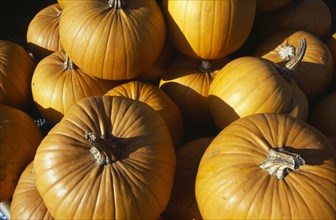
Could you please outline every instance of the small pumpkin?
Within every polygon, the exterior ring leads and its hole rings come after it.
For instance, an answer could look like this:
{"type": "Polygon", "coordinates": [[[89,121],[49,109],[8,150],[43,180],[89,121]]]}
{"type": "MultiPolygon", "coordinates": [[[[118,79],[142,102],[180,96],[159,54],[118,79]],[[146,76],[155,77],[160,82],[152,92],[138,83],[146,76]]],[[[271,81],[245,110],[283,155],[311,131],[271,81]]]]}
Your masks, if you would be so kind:
{"type": "Polygon", "coordinates": [[[279,9],[279,10],[259,16],[256,19],[254,28],[258,31],[259,39],[265,39],[275,34],[279,31],[286,30],[301,30],[312,34],[321,39],[325,38],[330,34],[332,26],[332,18],[331,13],[326,3],[322,0],[295,0],[286,6],[279,9]]]}
{"type": "Polygon", "coordinates": [[[33,59],[29,55],[27,51],[21,46],[13,42],[5,40],[0,40],[0,103],[12,106],[17,108],[24,109],[32,102],[31,88],[30,85],[31,79],[36,65],[33,59]]]}
{"type": "Polygon", "coordinates": [[[226,57],[218,60],[213,60],[209,61],[205,60],[199,60],[183,55],[178,55],[169,66],[163,75],[160,81],[159,87],[174,101],[181,111],[184,121],[188,124],[198,125],[207,124],[211,121],[212,123],[212,118],[210,114],[208,103],[208,95],[210,86],[218,71],[231,61],[230,58],[226,57]]]}
{"type": "Polygon", "coordinates": [[[176,163],[175,152],[171,136],[166,124],[160,114],[144,103],[124,97],[112,96],[95,96],[79,100],[67,113],[60,122],[53,127],[38,147],[34,161],[36,186],[50,213],[56,219],[157,219],[166,207],[171,193],[176,163]]]}
{"type": "Polygon", "coordinates": [[[32,93],[34,102],[42,116],[52,125],[54,125],[60,121],[69,108],[79,100],[86,97],[105,94],[107,91],[120,84],[120,82],[100,79],[89,75],[84,72],[74,64],[64,51],[56,51],[39,62],[34,72],[31,83],[32,93]]]}
{"type": "Polygon", "coordinates": [[[61,50],[61,45],[59,39],[59,21],[61,13],[61,7],[57,3],[48,6],[40,10],[33,18],[30,22],[27,31],[27,35],[26,37],[28,46],[31,51],[33,55],[38,61],[42,59],[48,55],[52,54],[53,52],[61,50]]]}
{"type": "Polygon", "coordinates": [[[63,9],[60,19],[60,39],[62,46],[74,63],[85,72],[99,78],[110,80],[122,80],[133,79],[151,67],[157,59],[164,45],[166,33],[166,28],[164,19],[161,11],[158,5],[155,1],[123,0],[74,0],[63,9]]]}
{"type": "Polygon", "coordinates": [[[11,219],[37,219],[52,220],[54,219],[50,214],[45,205],[39,193],[36,188],[35,181],[35,177],[33,165],[32,161],[25,169],[22,174],[15,189],[11,203],[10,208],[10,215],[11,219]]]}
{"type": "Polygon", "coordinates": [[[325,43],[330,51],[333,58],[333,78],[332,82],[331,89],[336,89],[336,33],[334,33],[326,39],[325,43]]]}
{"type": "Polygon", "coordinates": [[[281,68],[273,63],[265,59],[257,57],[249,56],[242,57],[235,59],[223,67],[217,74],[210,87],[208,100],[211,114],[217,126],[222,129],[237,119],[250,115],[258,113],[285,113],[301,119],[306,120],[308,116],[308,102],[306,97],[291,77],[293,73],[303,58],[306,45],[304,38],[301,42],[301,46],[298,52],[294,58],[288,62],[285,68],[281,68]]]}
{"type": "Polygon", "coordinates": [[[203,219],[334,219],[336,212],[336,151],[330,142],[322,133],[303,121],[284,114],[274,113],[267,114],[255,114],[237,120],[221,131],[214,139],[206,150],[200,162],[196,178],[195,193],[198,206],[203,219]]]}
{"type": "Polygon", "coordinates": [[[165,213],[169,219],[181,220],[190,219],[202,219],[201,215],[198,208],[195,196],[195,184],[196,176],[198,169],[199,163],[205,151],[213,139],[213,137],[202,137],[190,141],[185,144],[178,149],[176,153],[176,169],[173,190],[168,204],[165,213]]]}
{"type": "Polygon", "coordinates": [[[256,12],[257,16],[261,15],[261,14],[273,12],[292,3],[293,0],[256,0],[256,12]]]}
{"type": "Polygon", "coordinates": [[[309,118],[308,122],[319,130],[325,135],[328,137],[336,137],[336,116],[335,112],[336,108],[336,91],[334,91],[327,94],[319,100],[315,106],[313,106],[311,112],[310,110],[309,118]]]}
{"type": "Polygon", "coordinates": [[[219,59],[223,58],[237,50],[246,40],[251,32],[254,21],[256,10],[256,0],[242,1],[229,0],[221,1],[178,1],[162,0],[162,10],[164,14],[167,25],[169,39],[175,48],[181,53],[195,59],[208,60],[219,59]]]}
{"type": "Polygon", "coordinates": [[[171,133],[175,148],[177,148],[181,145],[183,138],[183,121],[181,113],[179,109],[175,103],[171,100],[169,96],[156,86],[149,83],[138,81],[131,81],[117,86],[105,93],[105,95],[112,96],[120,96],[129,98],[145,103],[151,107],[160,114],[166,123],[171,133]]]}
{"type": "Polygon", "coordinates": [[[21,110],[13,107],[0,104],[0,137],[1,143],[0,166],[0,202],[4,201],[8,201],[11,199],[21,174],[29,163],[33,160],[36,150],[42,140],[43,136],[40,130],[29,115],[21,110]]]}
{"type": "Polygon", "coordinates": [[[333,64],[332,56],[326,45],[318,38],[314,35],[304,31],[281,31],[270,37],[261,43],[256,49],[254,55],[267,59],[281,66],[283,66],[285,62],[296,54],[299,46],[300,39],[306,38],[307,46],[305,54],[300,65],[292,76],[306,96],[309,102],[311,103],[323,95],[331,85],[333,64]]]}

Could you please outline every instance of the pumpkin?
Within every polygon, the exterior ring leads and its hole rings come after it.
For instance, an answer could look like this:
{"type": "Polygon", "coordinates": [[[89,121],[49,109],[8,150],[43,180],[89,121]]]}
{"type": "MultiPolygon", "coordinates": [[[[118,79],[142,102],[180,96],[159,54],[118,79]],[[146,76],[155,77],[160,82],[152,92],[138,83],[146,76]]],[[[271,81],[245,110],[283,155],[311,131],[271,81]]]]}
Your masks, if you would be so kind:
{"type": "Polygon", "coordinates": [[[163,211],[168,202],[172,187],[176,163],[174,147],[170,133],[162,117],[148,105],[126,97],[108,96],[95,96],[79,100],[67,113],[62,120],[51,129],[38,148],[34,160],[35,178],[37,188],[52,216],[57,219],[157,219],[163,211]]]}
{"type": "Polygon", "coordinates": [[[328,137],[336,137],[336,116],[335,112],[336,108],[336,91],[334,91],[329,93],[320,99],[315,106],[313,106],[311,112],[310,110],[309,118],[308,122],[319,130],[325,135],[328,137]]]}
{"type": "Polygon", "coordinates": [[[306,47],[305,40],[303,39],[299,50],[295,57],[290,60],[284,68],[280,68],[273,63],[265,59],[257,57],[249,56],[242,57],[235,59],[223,67],[217,74],[210,87],[208,100],[211,114],[217,126],[222,129],[237,119],[250,115],[258,113],[285,113],[301,119],[306,120],[308,116],[308,102],[305,96],[291,76],[301,61],[306,47]]]}
{"type": "Polygon", "coordinates": [[[213,139],[213,137],[202,137],[190,141],[185,144],[178,149],[176,153],[176,169],[173,190],[168,204],[165,213],[169,219],[181,220],[190,219],[202,219],[197,204],[195,196],[195,184],[196,176],[198,169],[199,163],[206,149],[209,145],[213,139]]]}
{"type": "Polygon", "coordinates": [[[334,219],[336,214],[336,154],[335,149],[324,135],[314,128],[303,121],[284,114],[276,113],[255,114],[237,120],[222,130],[214,139],[206,150],[201,159],[196,178],[195,193],[198,206],[203,219],[334,219]]]}
{"type": "Polygon", "coordinates": [[[31,90],[30,85],[31,79],[36,65],[25,49],[21,46],[13,42],[5,40],[0,40],[0,99],[0,103],[12,106],[17,108],[24,109],[29,105],[32,100],[31,90]]]}
{"type": "Polygon", "coordinates": [[[119,96],[126,97],[145,103],[151,107],[160,114],[166,123],[171,133],[175,148],[179,147],[181,145],[183,138],[183,121],[181,113],[179,109],[175,103],[170,99],[170,97],[159,88],[149,83],[138,81],[131,81],[115,87],[107,92],[105,95],[112,96],[119,96]]]}
{"type": "Polygon", "coordinates": [[[331,13],[326,3],[322,0],[295,0],[286,6],[279,9],[273,12],[262,15],[257,17],[255,23],[254,27],[257,31],[260,39],[265,39],[269,37],[279,31],[284,30],[300,30],[308,32],[316,36],[321,39],[323,39],[329,35],[331,31],[332,25],[332,18],[331,13]]]}
{"type": "Polygon", "coordinates": [[[273,12],[292,3],[293,0],[280,0],[282,1],[276,0],[256,0],[256,13],[258,17],[261,14],[273,12]]]}
{"type": "Polygon", "coordinates": [[[62,9],[63,9],[66,4],[67,4],[67,0],[57,0],[57,2],[62,9]]]}
{"type": "Polygon", "coordinates": [[[29,24],[27,31],[27,44],[33,55],[38,61],[56,51],[61,50],[61,46],[59,40],[59,20],[61,12],[60,6],[56,3],[48,6],[39,11],[33,18],[29,24]]]}
{"type": "Polygon", "coordinates": [[[208,94],[210,86],[218,71],[230,61],[230,59],[226,57],[218,60],[206,61],[199,60],[183,55],[179,55],[169,66],[161,78],[159,86],[177,105],[181,111],[184,121],[188,124],[198,125],[203,124],[209,124],[210,120],[212,123],[212,118],[210,114],[208,103],[208,94]]]}
{"type": "Polygon", "coordinates": [[[332,82],[331,89],[336,89],[336,33],[334,33],[334,34],[330,36],[326,39],[325,43],[330,51],[333,58],[333,78],[332,82]]]}
{"type": "Polygon", "coordinates": [[[83,71],[96,77],[111,80],[120,80],[133,79],[151,67],[157,59],[164,45],[166,33],[166,28],[163,16],[158,4],[154,1],[122,0],[99,0],[95,1],[87,0],[78,0],[73,2],[63,9],[60,19],[60,39],[62,46],[69,56],[83,71]]]}
{"type": "Polygon", "coordinates": [[[281,31],[270,37],[264,41],[257,47],[254,55],[267,59],[282,66],[290,57],[294,56],[298,49],[300,39],[306,38],[307,44],[306,51],[299,68],[293,73],[293,78],[304,93],[310,103],[311,103],[323,95],[327,91],[331,84],[333,64],[332,56],[326,45],[317,37],[305,31],[281,31]]]}
{"type": "Polygon", "coordinates": [[[52,220],[54,219],[50,214],[45,205],[39,193],[36,188],[35,181],[35,176],[34,172],[33,163],[32,161],[25,169],[22,174],[15,189],[10,207],[10,215],[11,219],[42,219],[46,220],[47,219],[52,220]]]}
{"type": "Polygon", "coordinates": [[[236,51],[246,40],[251,32],[254,21],[256,10],[256,0],[242,1],[229,0],[223,1],[176,1],[162,0],[162,10],[166,20],[169,39],[175,48],[184,55],[197,59],[209,60],[220,59],[236,51]]]}
{"type": "Polygon", "coordinates": [[[60,121],[63,116],[74,103],[79,100],[86,97],[105,94],[109,90],[120,83],[116,81],[110,81],[97,78],[89,75],[84,72],[74,64],[64,51],[56,51],[39,62],[34,72],[31,83],[32,93],[34,102],[42,116],[52,125],[54,125],[60,121]]]}
{"type": "Polygon", "coordinates": [[[21,110],[13,107],[0,104],[0,137],[1,143],[0,166],[0,201],[7,201],[12,198],[16,186],[21,174],[29,163],[33,160],[36,150],[43,138],[42,133],[29,115],[21,110]]]}

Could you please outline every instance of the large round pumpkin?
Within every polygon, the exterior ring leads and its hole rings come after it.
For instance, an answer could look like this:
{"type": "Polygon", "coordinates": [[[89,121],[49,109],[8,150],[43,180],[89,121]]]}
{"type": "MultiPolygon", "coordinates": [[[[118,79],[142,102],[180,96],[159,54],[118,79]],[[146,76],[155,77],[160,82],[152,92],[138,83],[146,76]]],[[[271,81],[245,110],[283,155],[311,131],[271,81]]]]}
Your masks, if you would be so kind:
{"type": "Polygon", "coordinates": [[[29,24],[27,31],[27,44],[33,55],[38,61],[50,54],[61,49],[59,38],[59,20],[61,13],[61,9],[59,4],[53,4],[44,8],[37,13],[34,17],[29,24]]]}
{"type": "Polygon", "coordinates": [[[166,18],[168,34],[169,38],[174,46],[183,54],[198,59],[220,59],[236,51],[246,40],[251,32],[254,21],[256,10],[256,4],[255,0],[243,1],[230,0],[220,1],[180,1],[162,0],[162,9],[166,18]]]}
{"type": "Polygon", "coordinates": [[[300,39],[305,38],[307,43],[306,51],[301,63],[293,75],[293,78],[297,83],[300,88],[305,94],[310,103],[314,101],[325,93],[331,85],[333,64],[332,56],[326,45],[318,38],[314,35],[304,31],[282,31],[273,35],[264,41],[257,47],[254,55],[267,59],[282,66],[288,59],[296,54],[299,46],[300,39]]]}
{"type": "Polygon", "coordinates": [[[68,109],[79,100],[86,97],[105,94],[109,90],[120,83],[116,81],[110,81],[97,78],[87,74],[75,65],[64,51],[57,51],[40,61],[37,66],[34,72],[31,83],[33,98],[34,102],[42,116],[50,123],[53,125],[59,122],[68,109]]]}
{"type": "Polygon", "coordinates": [[[331,31],[332,25],[332,18],[331,13],[326,3],[322,0],[295,0],[286,6],[279,9],[273,12],[262,15],[257,17],[255,23],[254,27],[258,33],[259,39],[265,39],[270,36],[281,30],[300,30],[308,32],[316,36],[321,39],[323,39],[329,35],[331,31]]]}
{"type": "MultiPolygon", "coordinates": [[[[217,74],[211,85],[209,92],[209,103],[210,111],[215,122],[219,128],[223,128],[237,119],[257,113],[285,113],[301,119],[306,120],[308,115],[308,103],[307,99],[296,83],[290,76],[297,65],[290,61],[287,63],[295,64],[283,69],[279,68],[273,63],[265,59],[249,56],[235,59],[222,68],[217,74]],[[291,73],[287,77],[285,73],[291,73]],[[292,66],[295,68],[291,70],[292,66]]],[[[302,58],[302,56],[295,56],[302,58]]],[[[303,51],[302,50],[297,55],[303,51]]]]}
{"type": "Polygon", "coordinates": [[[159,88],[149,83],[138,81],[131,81],[115,87],[107,92],[105,95],[112,96],[119,96],[126,97],[145,103],[151,107],[160,114],[166,123],[171,133],[175,148],[177,148],[181,145],[183,138],[183,121],[181,113],[179,109],[175,103],[171,99],[168,95],[159,88]]]}
{"type": "Polygon", "coordinates": [[[7,201],[12,197],[13,193],[21,174],[29,163],[33,160],[37,148],[42,140],[43,137],[41,132],[30,116],[21,110],[8,106],[0,104],[0,144],[1,148],[0,159],[0,202],[7,201]]]}
{"type": "Polygon", "coordinates": [[[231,60],[226,57],[218,60],[204,61],[198,60],[184,55],[180,55],[173,60],[173,61],[166,70],[161,79],[159,86],[177,105],[181,111],[184,121],[188,124],[198,125],[207,124],[212,120],[209,109],[208,100],[208,95],[210,86],[218,71],[226,65],[231,60]]]}
{"type": "Polygon", "coordinates": [[[52,220],[54,219],[50,214],[45,205],[39,193],[36,188],[34,170],[32,161],[25,169],[22,174],[15,189],[11,203],[10,208],[10,219],[35,219],[52,220]]]}
{"type": "Polygon", "coordinates": [[[198,206],[203,219],[335,219],[336,213],[336,153],[335,149],[326,137],[316,129],[301,120],[282,114],[256,114],[239,119],[228,126],[217,135],[206,150],[201,160],[197,174],[195,190],[198,206]]]}
{"type": "Polygon", "coordinates": [[[325,135],[328,137],[335,137],[336,139],[336,113],[335,115],[336,109],[336,91],[334,91],[327,94],[320,99],[315,106],[313,106],[311,112],[310,110],[309,118],[308,122],[319,130],[325,135]]]}
{"type": "Polygon", "coordinates": [[[13,42],[4,40],[0,40],[0,103],[6,104],[15,107],[22,109],[29,105],[32,100],[30,82],[36,65],[25,49],[19,45],[13,42]]]}
{"type": "Polygon", "coordinates": [[[158,57],[164,45],[166,33],[166,28],[163,16],[157,3],[152,0],[148,1],[130,0],[76,0],[65,6],[62,12],[60,20],[60,38],[62,46],[69,55],[72,60],[85,72],[99,78],[114,80],[122,80],[134,78],[144,71],[148,70],[154,63],[158,57]]]}
{"type": "Polygon", "coordinates": [[[166,207],[172,188],[176,162],[174,148],[171,136],[165,122],[159,114],[146,104],[129,98],[113,96],[96,96],[80,100],[70,109],[61,121],[52,128],[38,147],[34,161],[34,165],[37,188],[51,214],[57,219],[157,219],[166,207]]]}
{"type": "Polygon", "coordinates": [[[178,149],[176,153],[176,170],[174,182],[173,189],[170,199],[165,212],[166,216],[170,219],[178,220],[195,219],[202,219],[197,204],[195,196],[195,184],[196,176],[198,169],[199,163],[205,151],[213,139],[213,137],[202,137],[190,141],[185,144],[178,149]]]}

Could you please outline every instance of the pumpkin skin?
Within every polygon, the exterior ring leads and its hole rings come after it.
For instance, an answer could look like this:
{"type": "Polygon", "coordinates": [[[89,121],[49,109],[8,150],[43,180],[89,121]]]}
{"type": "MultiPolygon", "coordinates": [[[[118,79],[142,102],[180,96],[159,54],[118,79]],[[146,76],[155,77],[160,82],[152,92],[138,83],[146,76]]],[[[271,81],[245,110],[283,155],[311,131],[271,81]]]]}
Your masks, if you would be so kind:
{"type": "Polygon", "coordinates": [[[298,87],[294,79],[292,79],[288,82],[278,71],[273,63],[261,58],[255,57],[248,56],[235,59],[222,68],[217,74],[210,87],[208,100],[211,114],[217,126],[222,129],[237,119],[250,115],[258,113],[285,113],[301,119],[306,120],[308,116],[308,103],[307,99],[303,93],[298,87]]]}
{"type": "Polygon", "coordinates": [[[87,74],[73,64],[71,60],[69,60],[65,52],[61,51],[57,51],[40,61],[37,66],[34,72],[31,83],[33,98],[34,102],[42,116],[52,125],[54,125],[59,122],[73,104],[74,104],[79,100],[86,97],[99,95],[103,95],[112,88],[120,84],[118,81],[110,81],[97,78],[87,74]]]}
{"type": "Polygon", "coordinates": [[[208,95],[210,86],[218,71],[231,61],[230,58],[224,57],[226,58],[206,62],[182,55],[179,55],[169,66],[161,78],[159,86],[177,105],[181,111],[184,120],[186,124],[200,125],[207,124],[211,121],[212,123],[212,118],[210,114],[208,103],[208,95]],[[206,66],[202,67],[202,63],[206,63],[211,65],[211,69],[206,66]]]}
{"type": "Polygon", "coordinates": [[[256,0],[256,14],[258,15],[275,11],[279,9],[292,3],[293,0],[280,0],[282,1],[276,0],[256,0]]]}
{"type": "Polygon", "coordinates": [[[142,72],[148,70],[154,63],[158,57],[164,45],[166,33],[166,28],[163,16],[158,4],[154,1],[122,0],[112,0],[108,1],[102,0],[93,1],[87,0],[79,0],[67,5],[63,10],[60,20],[60,38],[62,46],[69,56],[83,71],[96,77],[111,80],[121,80],[132,79],[138,76],[142,72]],[[118,5],[119,2],[124,8],[116,8],[108,4],[113,4],[118,5]]]}
{"type": "Polygon", "coordinates": [[[0,140],[1,144],[0,165],[0,201],[7,201],[11,199],[21,174],[29,163],[33,160],[36,150],[42,140],[43,137],[41,132],[30,116],[26,113],[16,108],[0,104],[0,140]]]}
{"type": "MultiPolygon", "coordinates": [[[[220,132],[214,139],[206,150],[201,160],[196,178],[196,198],[203,219],[334,219],[336,214],[336,169],[335,165],[336,155],[335,150],[327,138],[320,132],[303,121],[284,114],[257,114],[238,119],[220,132]],[[271,150],[280,151],[280,148],[292,153],[297,153],[306,163],[283,178],[278,178],[260,167],[264,162],[271,150]]],[[[272,168],[279,168],[272,164],[272,168]]]]}
{"type": "Polygon", "coordinates": [[[39,193],[36,188],[35,181],[35,177],[33,165],[32,161],[25,169],[22,174],[19,180],[16,188],[14,192],[12,201],[10,207],[10,213],[11,219],[37,219],[52,220],[54,219],[50,214],[45,205],[39,193]]]}
{"type": "Polygon", "coordinates": [[[37,188],[54,219],[157,219],[163,211],[168,202],[172,187],[176,163],[174,147],[168,128],[161,116],[146,104],[125,97],[97,96],[82,99],[73,106],[59,123],[54,126],[38,147],[34,161],[34,165],[37,188]],[[103,149],[108,146],[103,141],[110,142],[115,145],[110,147],[99,156],[109,158],[111,163],[99,164],[97,159],[102,151],[94,151],[90,152],[90,148],[103,149]],[[109,140],[98,139],[98,148],[93,146],[85,136],[88,132],[93,132],[98,138],[102,137],[109,140]],[[113,154],[114,149],[120,154],[113,154]],[[117,160],[112,159],[116,156],[117,160]]]}
{"type": "Polygon", "coordinates": [[[336,33],[334,33],[334,34],[326,39],[325,43],[330,51],[333,58],[333,78],[332,82],[331,89],[336,89],[336,33]]]}
{"type": "Polygon", "coordinates": [[[196,176],[198,169],[199,163],[206,149],[209,145],[213,139],[213,137],[201,137],[188,142],[179,148],[176,153],[176,169],[173,190],[168,204],[165,213],[169,219],[183,220],[188,219],[202,219],[202,218],[199,212],[195,196],[195,184],[196,176]]]}
{"type": "Polygon", "coordinates": [[[27,44],[33,55],[38,61],[51,54],[56,51],[61,50],[61,45],[59,39],[59,20],[61,12],[61,7],[57,4],[53,4],[46,7],[39,11],[34,17],[29,24],[27,31],[27,44]]]}
{"type": "Polygon", "coordinates": [[[312,109],[309,115],[309,119],[308,122],[319,130],[325,135],[328,137],[336,137],[336,116],[335,112],[336,106],[336,91],[334,91],[329,93],[319,100],[319,101],[312,109]]]}
{"type": "Polygon", "coordinates": [[[197,59],[209,60],[220,59],[236,51],[246,40],[251,32],[254,21],[256,9],[256,4],[255,0],[243,1],[230,0],[222,1],[176,1],[162,0],[162,8],[167,24],[168,36],[173,45],[178,51],[187,56],[197,59]]]}
{"type": "Polygon", "coordinates": [[[257,31],[260,39],[265,39],[279,31],[284,30],[300,30],[308,32],[316,36],[321,39],[325,38],[330,34],[332,26],[332,19],[330,11],[326,3],[322,0],[295,0],[290,4],[274,12],[265,14],[256,18],[255,26],[254,27],[257,31]]]}
{"type": "Polygon", "coordinates": [[[281,31],[262,42],[257,48],[254,55],[267,59],[281,66],[286,62],[278,55],[281,49],[287,45],[291,45],[297,49],[299,45],[299,40],[305,38],[307,42],[307,46],[305,54],[299,67],[293,75],[293,78],[304,93],[310,104],[325,93],[331,85],[333,64],[332,56],[326,45],[317,37],[305,31],[281,31]]]}
{"type": "Polygon", "coordinates": [[[183,138],[183,121],[181,113],[179,109],[176,104],[172,101],[168,95],[163,92],[160,88],[149,83],[138,81],[131,81],[115,87],[107,92],[105,95],[112,96],[120,96],[129,98],[145,103],[151,107],[160,114],[166,123],[171,133],[175,148],[177,148],[181,145],[183,138]]]}
{"type": "Polygon", "coordinates": [[[4,40],[0,40],[0,99],[0,103],[4,104],[21,109],[25,109],[32,101],[32,98],[30,84],[33,73],[36,65],[25,49],[19,45],[13,42],[4,40]]]}

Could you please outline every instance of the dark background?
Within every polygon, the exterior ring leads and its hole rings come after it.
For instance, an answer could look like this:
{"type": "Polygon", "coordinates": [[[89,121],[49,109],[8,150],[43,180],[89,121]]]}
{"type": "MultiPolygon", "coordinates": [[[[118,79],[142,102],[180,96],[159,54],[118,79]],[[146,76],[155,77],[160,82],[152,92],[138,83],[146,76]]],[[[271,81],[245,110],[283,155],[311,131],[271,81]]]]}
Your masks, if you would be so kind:
{"type": "MultiPolygon", "coordinates": [[[[52,4],[57,3],[57,0],[0,0],[0,7],[1,10],[0,15],[0,39],[6,40],[10,40],[14,42],[19,44],[28,50],[26,43],[26,33],[28,26],[30,22],[33,18],[39,11],[47,6],[52,4]]],[[[330,10],[333,17],[333,32],[336,32],[336,5],[335,0],[322,0],[328,5],[330,10]]]]}

